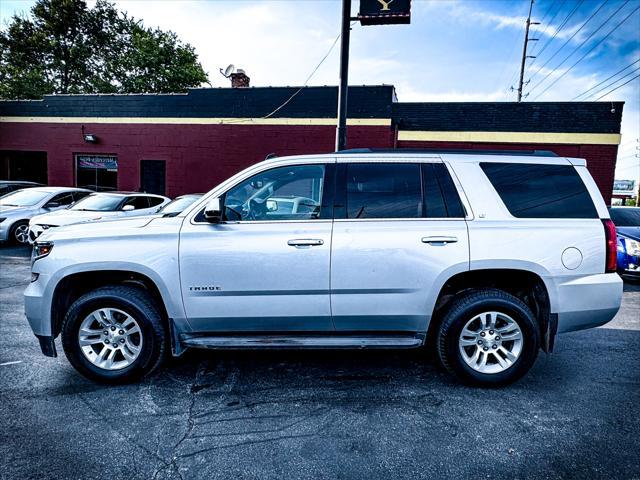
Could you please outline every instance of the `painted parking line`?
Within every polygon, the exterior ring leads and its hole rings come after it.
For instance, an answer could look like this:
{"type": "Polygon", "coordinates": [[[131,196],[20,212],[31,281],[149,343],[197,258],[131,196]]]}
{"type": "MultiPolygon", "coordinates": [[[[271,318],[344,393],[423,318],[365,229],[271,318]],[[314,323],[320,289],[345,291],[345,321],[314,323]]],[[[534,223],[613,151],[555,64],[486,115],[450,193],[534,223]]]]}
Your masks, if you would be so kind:
{"type": "Polygon", "coordinates": [[[23,361],[12,361],[8,362],[0,363],[0,366],[5,366],[17,364],[23,363],[23,361]]]}

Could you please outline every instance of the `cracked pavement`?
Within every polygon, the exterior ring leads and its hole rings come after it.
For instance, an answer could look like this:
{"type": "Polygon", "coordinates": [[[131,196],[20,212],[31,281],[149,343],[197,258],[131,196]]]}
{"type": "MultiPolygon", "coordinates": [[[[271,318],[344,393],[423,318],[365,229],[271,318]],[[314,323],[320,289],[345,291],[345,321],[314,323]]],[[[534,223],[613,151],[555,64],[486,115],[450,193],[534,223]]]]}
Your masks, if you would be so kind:
{"type": "Polygon", "coordinates": [[[540,355],[530,374],[514,385],[500,390],[482,390],[462,387],[435,366],[425,351],[188,352],[137,385],[110,387],[95,384],[78,375],[66,361],[58,339],[58,359],[43,357],[23,315],[22,294],[29,277],[28,250],[0,246],[0,479],[124,478],[149,479],[340,478],[591,478],[640,479],[640,284],[626,284],[621,313],[606,327],[559,336],[553,356],[540,355]]]}

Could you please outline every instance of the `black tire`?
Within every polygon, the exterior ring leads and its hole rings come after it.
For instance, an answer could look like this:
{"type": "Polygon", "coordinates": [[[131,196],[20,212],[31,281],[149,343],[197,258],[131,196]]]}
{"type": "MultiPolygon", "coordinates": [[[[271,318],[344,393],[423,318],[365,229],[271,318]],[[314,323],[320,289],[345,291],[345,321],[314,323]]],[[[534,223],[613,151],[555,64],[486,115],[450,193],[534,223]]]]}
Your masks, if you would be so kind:
{"type": "Polygon", "coordinates": [[[64,319],[62,327],[62,344],[66,356],[75,369],[87,378],[98,382],[112,384],[128,383],[138,380],[154,371],[161,364],[169,349],[169,338],[165,324],[152,297],[140,288],[125,286],[108,286],[96,289],[82,296],[71,305],[64,319]],[[116,308],[135,318],[141,329],[142,345],[139,355],[130,365],[118,370],[106,370],[95,365],[87,359],[80,347],[78,336],[81,323],[89,314],[100,308],[116,308]]]}
{"type": "Polygon", "coordinates": [[[455,299],[444,314],[437,333],[436,344],[439,359],[443,366],[465,384],[484,387],[497,387],[509,384],[517,380],[527,373],[534,363],[538,354],[540,338],[540,330],[533,314],[526,304],[516,297],[498,289],[486,288],[471,291],[464,293],[455,299]],[[468,321],[478,314],[489,311],[495,311],[509,315],[518,325],[522,333],[522,349],[517,359],[509,368],[497,373],[483,373],[475,370],[465,362],[460,352],[459,340],[462,330],[468,321]]]}
{"type": "Polygon", "coordinates": [[[16,233],[18,229],[26,226],[28,229],[29,222],[26,220],[22,220],[14,223],[11,228],[9,233],[9,237],[8,239],[11,244],[16,245],[28,245],[28,236],[23,243],[16,237],[16,233]]]}

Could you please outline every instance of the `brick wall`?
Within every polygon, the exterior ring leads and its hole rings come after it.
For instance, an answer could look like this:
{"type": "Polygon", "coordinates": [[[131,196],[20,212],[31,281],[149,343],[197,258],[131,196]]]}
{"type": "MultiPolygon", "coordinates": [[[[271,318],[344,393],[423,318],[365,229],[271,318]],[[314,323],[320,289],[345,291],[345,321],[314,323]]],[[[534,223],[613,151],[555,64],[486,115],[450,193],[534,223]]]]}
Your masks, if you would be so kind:
{"type": "MultiPolygon", "coordinates": [[[[203,125],[115,124],[84,124],[85,131],[98,136],[98,144],[84,143],[81,124],[29,123],[3,123],[0,132],[0,150],[47,151],[49,185],[72,186],[75,181],[74,154],[110,154],[118,156],[118,188],[122,190],[138,190],[140,186],[140,160],[166,160],[166,194],[171,197],[192,192],[205,192],[228,177],[274,153],[278,156],[334,152],[335,126],[203,125]]],[[[348,147],[392,148],[395,137],[394,129],[382,126],[349,126],[348,147]]]]}
{"type": "Polygon", "coordinates": [[[449,103],[422,102],[418,103],[394,103],[393,108],[393,118],[402,130],[449,131],[531,132],[600,133],[619,133],[624,102],[463,102],[449,103]]]}

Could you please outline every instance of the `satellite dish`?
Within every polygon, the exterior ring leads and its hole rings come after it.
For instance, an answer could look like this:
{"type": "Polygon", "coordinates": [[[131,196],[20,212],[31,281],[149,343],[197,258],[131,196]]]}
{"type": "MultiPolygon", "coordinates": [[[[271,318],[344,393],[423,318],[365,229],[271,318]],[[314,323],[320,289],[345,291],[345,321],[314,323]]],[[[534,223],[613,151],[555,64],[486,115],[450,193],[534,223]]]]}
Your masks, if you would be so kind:
{"type": "Polygon", "coordinates": [[[236,67],[232,64],[229,64],[224,71],[223,75],[226,77],[228,77],[234,72],[235,68],[236,67]]]}

